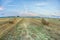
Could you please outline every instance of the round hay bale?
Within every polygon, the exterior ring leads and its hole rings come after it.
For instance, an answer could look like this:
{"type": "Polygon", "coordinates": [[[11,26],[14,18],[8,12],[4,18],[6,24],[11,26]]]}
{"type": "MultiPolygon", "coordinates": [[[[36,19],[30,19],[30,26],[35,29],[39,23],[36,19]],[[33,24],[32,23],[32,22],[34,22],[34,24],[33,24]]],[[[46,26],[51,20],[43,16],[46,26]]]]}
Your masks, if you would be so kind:
{"type": "Polygon", "coordinates": [[[15,22],[13,21],[9,21],[10,24],[13,24],[15,22]]]}
{"type": "Polygon", "coordinates": [[[47,20],[43,18],[42,19],[41,21],[43,25],[49,25],[49,24],[48,20],[47,20]]]}
{"type": "Polygon", "coordinates": [[[60,19],[59,20],[60,22],[60,19]]]}

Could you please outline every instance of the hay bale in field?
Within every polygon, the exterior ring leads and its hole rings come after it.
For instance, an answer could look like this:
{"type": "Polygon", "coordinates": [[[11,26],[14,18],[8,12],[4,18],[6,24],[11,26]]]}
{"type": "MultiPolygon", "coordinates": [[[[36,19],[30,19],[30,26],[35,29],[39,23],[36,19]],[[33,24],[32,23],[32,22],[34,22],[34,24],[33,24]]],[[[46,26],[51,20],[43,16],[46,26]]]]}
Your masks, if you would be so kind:
{"type": "Polygon", "coordinates": [[[13,24],[15,22],[13,21],[9,21],[10,24],[13,24]]]}
{"type": "Polygon", "coordinates": [[[14,18],[14,19],[9,21],[10,24],[14,24],[16,22],[16,18],[14,18]]]}
{"type": "Polygon", "coordinates": [[[59,20],[60,22],[60,19],[59,20]]]}
{"type": "Polygon", "coordinates": [[[43,18],[42,19],[41,21],[43,25],[49,25],[49,24],[48,20],[47,20],[43,18]]]}

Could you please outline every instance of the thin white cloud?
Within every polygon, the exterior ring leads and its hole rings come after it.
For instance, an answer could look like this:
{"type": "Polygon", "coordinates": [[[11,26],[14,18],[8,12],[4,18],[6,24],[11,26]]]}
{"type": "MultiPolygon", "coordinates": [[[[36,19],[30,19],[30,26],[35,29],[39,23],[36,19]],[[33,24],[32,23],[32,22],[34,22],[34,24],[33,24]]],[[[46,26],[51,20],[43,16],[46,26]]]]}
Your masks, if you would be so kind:
{"type": "Polygon", "coordinates": [[[3,5],[7,5],[13,1],[14,0],[4,0],[4,1],[3,5]]]}
{"type": "Polygon", "coordinates": [[[39,16],[39,14],[33,12],[27,11],[20,11],[16,10],[13,12],[17,12],[17,15],[22,16],[39,16]]]}
{"type": "Polygon", "coordinates": [[[13,7],[17,5],[14,4],[10,4],[14,1],[12,0],[5,0],[3,4],[3,6],[13,6],[13,7]]]}
{"type": "Polygon", "coordinates": [[[60,12],[58,11],[59,12],[55,12],[54,15],[56,16],[60,16],[60,12]]]}
{"type": "Polygon", "coordinates": [[[58,11],[54,11],[56,12],[52,11],[54,12],[46,10],[41,13],[42,14],[48,16],[60,16],[60,12],[58,11]]]}
{"type": "Polygon", "coordinates": [[[7,5],[10,6],[17,6],[15,5],[7,5]]]}
{"type": "Polygon", "coordinates": [[[3,10],[5,9],[2,7],[0,7],[0,11],[3,10]]]}
{"type": "Polygon", "coordinates": [[[46,2],[42,2],[40,3],[36,3],[35,5],[39,7],[40,6],[44,6],[48,4],[46,2]]]}

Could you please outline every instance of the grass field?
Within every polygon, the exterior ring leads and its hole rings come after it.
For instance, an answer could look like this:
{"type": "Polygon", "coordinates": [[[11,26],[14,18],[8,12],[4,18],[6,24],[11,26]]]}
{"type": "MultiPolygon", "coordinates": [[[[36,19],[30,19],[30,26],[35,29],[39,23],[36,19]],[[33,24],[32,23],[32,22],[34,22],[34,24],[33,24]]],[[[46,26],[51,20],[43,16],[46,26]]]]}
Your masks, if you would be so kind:
{"type": "Polygon", "coordinates": [[[43,18],[47,20],[48,20],[49,24],[50,25],[45,25],[41,22],[42,20],[42,18],[19,18],[15,17],[17,18],[0,18],[0,40],[60,40],[60,19],[56,18],[43,18]],[[12,23],[8,21],[10,21],[14,22],[12,23]]]}

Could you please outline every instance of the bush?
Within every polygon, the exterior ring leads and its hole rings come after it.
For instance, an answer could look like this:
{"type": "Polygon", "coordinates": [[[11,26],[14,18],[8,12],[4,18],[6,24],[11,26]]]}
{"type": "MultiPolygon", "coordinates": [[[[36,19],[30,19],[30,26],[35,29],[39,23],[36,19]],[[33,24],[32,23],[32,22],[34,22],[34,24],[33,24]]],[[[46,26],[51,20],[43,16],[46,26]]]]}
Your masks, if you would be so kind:
{"type": "Polygon", "coordinates": [[[21,16],[16,16],[19,17],[21,16]]]}

